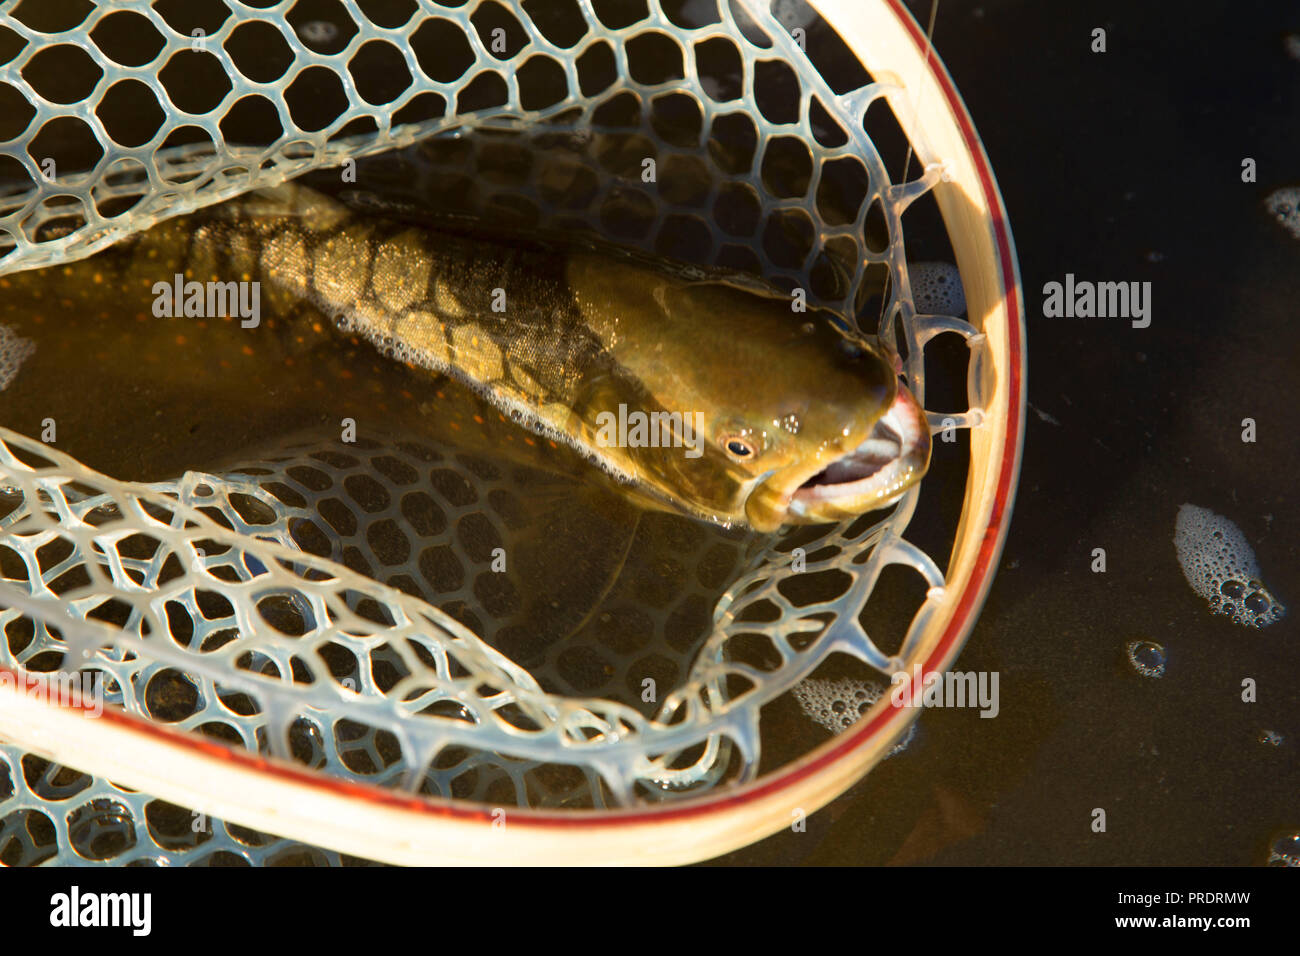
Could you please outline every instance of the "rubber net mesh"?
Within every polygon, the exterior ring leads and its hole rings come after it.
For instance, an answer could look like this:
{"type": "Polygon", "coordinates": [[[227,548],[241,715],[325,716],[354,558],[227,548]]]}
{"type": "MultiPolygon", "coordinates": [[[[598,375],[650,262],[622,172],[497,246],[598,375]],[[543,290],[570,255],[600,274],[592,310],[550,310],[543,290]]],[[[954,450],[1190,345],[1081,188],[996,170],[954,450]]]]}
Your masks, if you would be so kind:
{"type": "MultiPolygon", "coordinates": [[[[214,475],[195,471],[152,485],[117,481],[40,442],[0,430],[0,664],[23,671],[97,673],[108,706],[353,780],[504,805],[599,807],[668,799],[756,776],[761,759],[759,712],[841,651],[884,675],[905,667],[945,582],[938,564],[904,537],[920,489],[887,513],[768,539],[741,538],[668,515],[640,547],[661,588],[611,589],[590,615],[612,635],[593,660],[552,647],[518,664],[484,638],[528,631],[530,617],[496,591],[512,578],[488,573],[492,542],[511,538],[513,506],[528,497],[530,476],[434,442],[363,440],[282,449],[214,475]],[[921,595],[886,652],[864,624],[878,578],[895,564],[919,578],[921,595]],[[800,589],[791,587],[794,548],[808,555],[800,589]],[[667,686],[649,703],[640,694],[647,673],[667,686]]],[[[875,84],[810,8],[795,3],[544,0],[533,2],[124,2],[6,5],[0,71],[0,274],[78,259],[168,217],[312,171],[347,203],[391,208],[427,203],[524,227],[587,231],[653,252],[752,271],[837,309],[901,351],[910,388],[924,402],[924,345],[941,332],[958,332],[980,362],[984,337],[955,315],[917,314],[902,245],[901,214],[940,178],[937,164],[892,182],[868,118],[888,111],[875,84]],[[336,167],[357,161],[355,180],[336,167]]],[[[340,861],[339,856],[213,821],[195,831],[190,812],[12,748],[0,750],[0,859],[7,863],[340,861]]],[[[931,413],[933,425],[979,426],[975,387],[968,412],[931,413]]]]}

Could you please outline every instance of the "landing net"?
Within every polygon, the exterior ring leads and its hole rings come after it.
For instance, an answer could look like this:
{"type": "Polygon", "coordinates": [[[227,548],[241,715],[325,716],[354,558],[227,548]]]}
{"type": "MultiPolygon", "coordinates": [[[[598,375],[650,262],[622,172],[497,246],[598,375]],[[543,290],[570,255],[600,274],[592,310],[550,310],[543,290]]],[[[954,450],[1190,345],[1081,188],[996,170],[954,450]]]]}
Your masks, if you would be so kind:
{"type": "Polygon", "coordinates": [[[89,5],[0,4],[10,58],[0,71],[0,274],[74,261],[169,217],[306,174],[336,182],[343,201],[391,210],[441,197],[443,209],[529,228],[582,231],[654,253],[753,272],[837,311],[903,354],[907,386],[926,405],[926,344],[948,332],[965,341],[966,410],[929,412],[934,433],[961,433],[963,501],[949,556],[907,538],[923,488],[912,489],[892,510],[751,545],[697,530],[674,541],[677,593],[643,612],[634,651],[607,654],[609,687],[581,683],[559,654],[523,667],[484,639],[494,613],[475,586],[486,558],[456,534],[467,519],[507,535],[503,497],[526,495],[518,476],[432,443],[381,440],[290,448],[217,474],[194,471],[152,485],[118,481],[33,438],[0,428],[0,663],[16,686],[34,675],[93,675],[106,717],[0,689],[0,860],[7,863],[392,861],[691,860],[750,842],[834,797],[891,749],[917,714],[879,699],[845,732],[783,768],[766,767],[760,713],[842,653],[879,675],[946,668],[961,647],[991,579],[1013,494],[1024,400],[1017,275],[999,198],[973,128],[926,38],[898,3],[539,0],[531,2],[121,3],[89,5]],[[918,310],[903,237],[909,211],[923,206],[945,226],[964,292],[967,316],[918,310]],[[902,626],[872,611],[882,574],[901,567],[921,585],[902,626]],[[420,562],[437,549],[461,567],[460,586],[424,587],[420,562]],[[648,655],[670,663],[671,684],[647,706],[635,696],[648,655]],[[686,607],[704,617],[702,640],[674,639],[686,607]],[[475,628],[443,609],[452,601],[478,610],[475,628]]]}

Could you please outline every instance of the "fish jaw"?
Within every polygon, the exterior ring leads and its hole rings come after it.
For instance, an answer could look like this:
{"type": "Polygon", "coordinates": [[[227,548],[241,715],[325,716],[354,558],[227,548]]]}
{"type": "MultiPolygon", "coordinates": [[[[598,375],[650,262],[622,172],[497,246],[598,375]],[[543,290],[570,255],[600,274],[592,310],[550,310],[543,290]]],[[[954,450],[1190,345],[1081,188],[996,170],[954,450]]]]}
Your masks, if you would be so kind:
{"type": "Polygon", "coordinates": [[[761,532],[773,532],[783,525],[829,523],[890,505],[922,478],[929,464],[931,437],[926,413],[907,389],[900,382],[894,400],[857,448],[826,465],[819,464],[789,467],[754,489],[745,504],[750,526],[761,532]]]}

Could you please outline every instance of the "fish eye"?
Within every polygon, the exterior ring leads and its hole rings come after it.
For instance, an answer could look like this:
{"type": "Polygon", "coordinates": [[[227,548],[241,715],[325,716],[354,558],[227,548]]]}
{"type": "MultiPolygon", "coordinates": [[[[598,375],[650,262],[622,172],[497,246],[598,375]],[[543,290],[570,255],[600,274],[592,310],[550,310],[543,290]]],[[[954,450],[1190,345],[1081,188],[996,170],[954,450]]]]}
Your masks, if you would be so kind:
{"type": "Polygon", "coordinates": [[[734,434],[722,436],[721,442],[728,455],[738,461],[748,460],[757,454],[757,448],[753,441],[743,436],[734,434]]]}

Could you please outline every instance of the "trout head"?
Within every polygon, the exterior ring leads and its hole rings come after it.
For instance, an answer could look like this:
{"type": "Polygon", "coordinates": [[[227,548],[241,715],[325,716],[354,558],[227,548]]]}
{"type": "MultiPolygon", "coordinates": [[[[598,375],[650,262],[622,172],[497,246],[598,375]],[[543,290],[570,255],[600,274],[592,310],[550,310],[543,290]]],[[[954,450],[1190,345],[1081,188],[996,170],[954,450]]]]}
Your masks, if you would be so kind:
{"type": "Polygon", "coordinates": [[[665,406],[697,410],[704,452],[694,459],[678,455],[670,472],[659,475],[665,491],[680,501],[694,502],[722,523],[745,523],[759,532],[772,532],[784,525],[834,522],[892,504],[925,474],[932,446],[925,412],[898,377],[895,361],[870,345],[843,335],[825,315],[792,313],[789,299],[718,281],[659,285],[651,298],[660,306],[660,333],[653,362],[640,362],[642,378],[665,406]]]}
{"type": "MultiPolygon", "coordinates": [[[[800,434],[786,434],[785,429],[765,428],[758,442],[743,510],[749,524],[758,531],[772,531],[784,524],[812,524],[838,521],[892,504],[925,474],[930,456],[930,435],[925,413],[902,382],[892,388],[860,393],[858,402],[841,400],[784,416],[773,421],[797,420],[800,434]]],[[[730,455],[742,449],[730,447],[730,433],[724,430],[721,440],[730,455]]],[[[872,352],[866,363],[884,362],[872,352]]]]}

